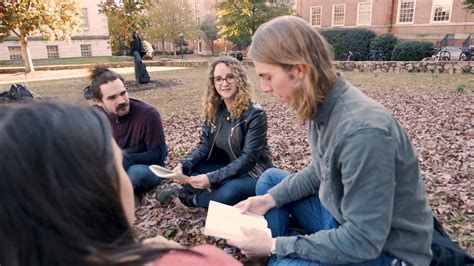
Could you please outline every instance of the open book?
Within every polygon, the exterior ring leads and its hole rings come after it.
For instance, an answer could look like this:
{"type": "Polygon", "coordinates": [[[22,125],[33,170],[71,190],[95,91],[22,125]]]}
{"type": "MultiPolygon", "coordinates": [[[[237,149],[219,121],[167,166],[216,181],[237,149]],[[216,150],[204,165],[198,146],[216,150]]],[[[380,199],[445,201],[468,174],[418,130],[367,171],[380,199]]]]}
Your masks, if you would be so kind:
{"type": "Polygon", "coordinates": [[[150,165],[149,168],[154,174],[160,177],[174,180],[180,182],[182,182],[187,180],[192,177],[190,177],[181,173],[177,173],[173,171],[158,165],[150,165]]]}
{"type": "Polygon", "coordinates": [[[241,227],[257,228],[265,231],[271,236],[271,232],[268,226],[267,222],[263,216],[250,213],[246,213],[242,214],[240,209],[232,206],[227,205],[214,201],[210,201],[205,225],[204,234],[207,235],[226,239],[244,235],[241,231],[241,227]]]}

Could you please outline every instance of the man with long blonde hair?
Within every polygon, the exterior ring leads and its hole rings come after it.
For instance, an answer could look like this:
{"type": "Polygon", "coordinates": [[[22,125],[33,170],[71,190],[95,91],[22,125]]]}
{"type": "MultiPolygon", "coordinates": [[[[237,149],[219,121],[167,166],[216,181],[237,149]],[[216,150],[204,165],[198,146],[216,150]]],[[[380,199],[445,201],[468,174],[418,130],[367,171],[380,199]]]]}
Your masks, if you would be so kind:
{"type": "Polygon", "coordinates": [[[257,195],[237,204],[244,211],[265,215],[272,233],[272,237],[257,229],[241,228],[246,236],[227,240],[229,244],[239,247],[248,256],[272,255],[269,265],[325,265],[332,264],[359,265],[428,265],[431,259],[432,213],[428,203],[415,152],[406,133],[388,110],[348,83],[334,68],[330,47],[317,31],[307,22],[298,17],[284,16],[272,20],[260,26],[253,37],[249,52],[261,81],[261,89],[265,92],[271,92],[295,111],[299,122],[308,124],[312,163],[295,175],[276,169],[268,169],[260,178],[256,188],[257,195]],[[307,234],[293,234],[288,228],[290,215],[294,218],[307,234]]]}

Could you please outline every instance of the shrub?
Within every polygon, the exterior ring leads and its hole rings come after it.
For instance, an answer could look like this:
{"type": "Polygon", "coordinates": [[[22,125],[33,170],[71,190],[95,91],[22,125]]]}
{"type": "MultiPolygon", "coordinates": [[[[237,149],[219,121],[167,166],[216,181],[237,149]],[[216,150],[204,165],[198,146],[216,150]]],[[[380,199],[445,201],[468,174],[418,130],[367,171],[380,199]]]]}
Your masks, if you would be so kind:
{"type": "Polygon", "coordinates": [[[354,53],[360,53],[362,61],[366,59],[370,49],[370,44],[372,39],[376,36],[374,32],[366,29],[341,29],[339,30],[326,30],[320,32],[325,38],[332,47],[336,60],[345,60],[342,55],[350,50],[354,53]]]}
{"type": "Polygon", "coordinates": [[[172,51],[166,51],[162,52],[164,51],[159,51],[155,50],[153,53],[153,55],[174,55],[174,52],[172,51]]]}
{"type": "Polygon", "coordinates": [[[390,33],[386,33],[386,34],[381,35],[374,38],[370,44],[370,50],[379,51],[383,53],[384,60],[391,60],[392,53],[395,46],[398,40],[397,39],[394,35],[390,33]]]}
{"type": "Polygon", "coordinates": [[[418,61],[423,59],[423,58],[432,56],[434,52],[434,45],[429,42],[403,42],[398,44],[394,47],[391,59],[395,61],[418,61]]]}
{"type": "Polygon", "coordinates": [[[457,86],[456,91],[458,93],[463,93],[465,89],[465,84],[461,84],[457,86]]]}

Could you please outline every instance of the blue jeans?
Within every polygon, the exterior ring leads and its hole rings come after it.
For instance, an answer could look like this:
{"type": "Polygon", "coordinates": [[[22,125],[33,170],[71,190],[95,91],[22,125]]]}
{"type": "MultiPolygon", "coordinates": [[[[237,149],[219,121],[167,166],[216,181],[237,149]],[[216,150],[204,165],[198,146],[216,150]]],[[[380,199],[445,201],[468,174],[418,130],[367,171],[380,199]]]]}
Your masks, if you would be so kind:
{"type": "MultiPolygon", "coordinates": [[[[255,195],[255,191],[256,181],[249,174],[245,173],[237,177],[226,180],[218,187],[213,189],[210,191],[206,189],[196,189],[189,185],[182,186],[188,191],[195,194],[194,202],[196,206],[201,207],[208,208],[209,202],[211,200],[229,205],[233,205],[247,198],[255,195]]],[[[209,173],[225,166],[225,164],[200,164],[197,168],[193,170],[192,176],[209,173]]]]}
{"type": "Polygon", "coordinates": [[[161,181],[161,178],[152,173],[148,165],[136,164],[131,166],[127,169],[127,173],[132,183],[134,190],[134,194],[139,195],[150,190],[159,185],[161,181]]]}
{"type": "MultiPolygon", "coordinates": [[[[340,225],[326,209],[321,203],[317,194],[316,194],[288,204],[279,208],[272,208],[265,216],[273,237],[293,235],[292,231],[288,232],[290,214],[298,223],[300,227],[310,234],[323,230],[327,230],[336,228],[340,225]]],[[[259,180],[256,187],[256,195],[264,195],[268,190],[282,181],[289,173],[280,169],[272,168],[266,170],[262,175],[259,180]]],[[[391,263],[396,259],[388,253],[382,252],[377,258],[367,261],[359,263],[342,264],[342,265],[365,266],[385,265],[389,266],[394,265],[401,265],[400,260],[393,264],[391,263]]],[[[328,266],[334,264],[328,264],[318,263],[296,258],[285,258],[279,259],[271,258],[268,265],[317,266],[328,266]]]]}

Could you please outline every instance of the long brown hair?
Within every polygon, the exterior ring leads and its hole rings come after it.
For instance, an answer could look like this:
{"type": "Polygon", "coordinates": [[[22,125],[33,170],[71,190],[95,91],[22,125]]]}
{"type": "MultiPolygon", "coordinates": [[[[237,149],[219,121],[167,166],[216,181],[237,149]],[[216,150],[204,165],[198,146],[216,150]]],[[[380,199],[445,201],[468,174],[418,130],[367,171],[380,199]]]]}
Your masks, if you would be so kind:
{"type": "Polygon", "coordinates": [[[141,244],[136,238],[125,214],[120,198],[120,185],[112,148],[112,136],[109,122],[103,113],[92,108],[63,104],[44,102],[25,105],[12,105],[0,106],[0,210],[0,265],[137,265],[151,261],[169,251],[169,249],[141,244]]]}
{"type": "Polygon", "coordinates": [[[295,96],[290,104],[291,108],[297,112],[298,123],[303,123],[315,115],[318,107],[322,104],[324,98],[335,84],[337,79],[337,74],[332,61],[333,57],[330,46],[320,34],[307,22],[299,17],[291,16],[283,16],[274,19],[261,25],[253,36],[249,51],[249,56],[255,61],[268,64],[278,65],[282,67],[286,70],[289,70],[296,65],[301,64],[306,66],[307,72],[296,92],[295,96]]]}
{"type": "Polygon", "coordinates": [[[232,119],[238,118],[244,112],[249,108],[252,95],[252,91],[244,70],[240,62],[233,57],[223,56],[214,60],[209,67],[208,76],[208,86],[204,98],[204,112],[205,120],[210,124],[214,124],[219,106],[222,101],[221,97],[216,90],[214,80],[214,71],[216,66],[221,63],[225,64],[227,67],[231,68],[232,73],[235,77],[235,81],[237,88],[237,92],[235,96],[235,103],[229,112],[232,119]]]}

